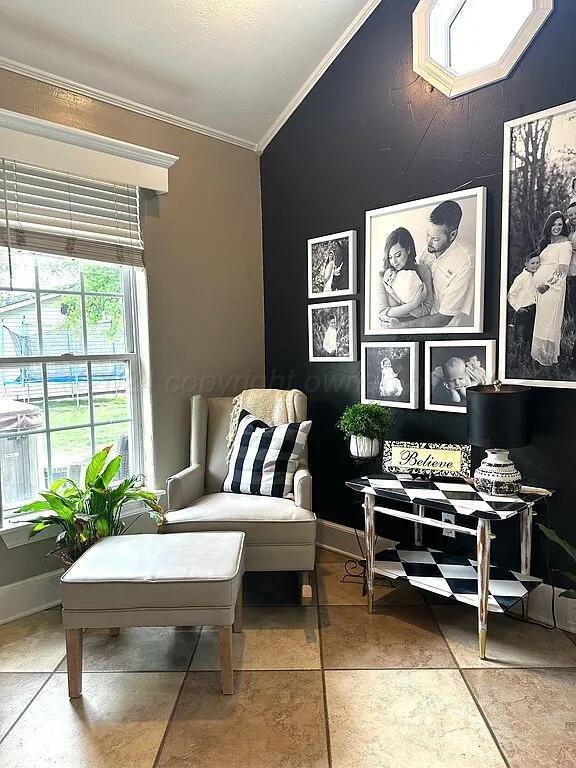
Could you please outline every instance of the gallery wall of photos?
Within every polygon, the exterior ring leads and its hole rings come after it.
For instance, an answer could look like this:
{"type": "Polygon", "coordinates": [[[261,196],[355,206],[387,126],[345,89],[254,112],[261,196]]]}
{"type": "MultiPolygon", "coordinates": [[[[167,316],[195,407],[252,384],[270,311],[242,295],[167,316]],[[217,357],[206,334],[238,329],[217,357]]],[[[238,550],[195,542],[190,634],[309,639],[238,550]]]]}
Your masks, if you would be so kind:
{"type": "MultiPolygon", "coordinates": [[[[497,340],[469,338],[483,332],[486,220],[486,188],[478,187],[369,211],[365,215],[365,263],[363,336],[360,351],[362,401],[400,408],[465,413],[467,387],[499,380],[541,386],[576,387],[576,123],[576,102],[504,124],[504,172],[499,357],[497,366],[497,340]],[[425,342],[408,340],[408,336],[427,337],[425,342]]],[[[314,362],[349,362],[357,360],[357,301],[349,297],[356,295],[357,277],[356,231],[351,230],[308,240],[308,315],[309,361],[314,362]]]]}

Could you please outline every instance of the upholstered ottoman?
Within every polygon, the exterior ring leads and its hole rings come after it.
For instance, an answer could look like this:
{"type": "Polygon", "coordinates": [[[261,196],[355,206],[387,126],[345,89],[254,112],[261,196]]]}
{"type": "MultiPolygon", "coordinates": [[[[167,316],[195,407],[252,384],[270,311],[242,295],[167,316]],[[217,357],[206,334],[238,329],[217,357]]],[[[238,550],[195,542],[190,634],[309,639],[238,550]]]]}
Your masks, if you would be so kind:
{"type": "Polygon", "coordinates": [[[81,695],[82,688],[82,661],[83,629],[149,626],[218,626],[223,693],[233,694],[232,647],[232,624],[235,631],[241,631],[242,579],[244,568],[244,532],[217,531],[173,534],[169,536],[156,534],[127,535],[105,538],[93,546],[66,571],[61,580],[61,592],[66,644],[69,694],[72,699],[81,695]]]}

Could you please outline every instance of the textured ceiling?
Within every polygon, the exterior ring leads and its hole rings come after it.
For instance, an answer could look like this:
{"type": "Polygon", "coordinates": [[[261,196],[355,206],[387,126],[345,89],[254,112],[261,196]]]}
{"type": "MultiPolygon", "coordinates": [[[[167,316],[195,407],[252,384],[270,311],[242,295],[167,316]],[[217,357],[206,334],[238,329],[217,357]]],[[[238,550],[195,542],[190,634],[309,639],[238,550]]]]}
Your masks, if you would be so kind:
{"type": "Polygon", "coordinates": [[[357,0],[73,0],[0,0],[0,56],[45,72],[159,110],[257,145],[334,45],[362,10],[375,4],[357,0]]]}

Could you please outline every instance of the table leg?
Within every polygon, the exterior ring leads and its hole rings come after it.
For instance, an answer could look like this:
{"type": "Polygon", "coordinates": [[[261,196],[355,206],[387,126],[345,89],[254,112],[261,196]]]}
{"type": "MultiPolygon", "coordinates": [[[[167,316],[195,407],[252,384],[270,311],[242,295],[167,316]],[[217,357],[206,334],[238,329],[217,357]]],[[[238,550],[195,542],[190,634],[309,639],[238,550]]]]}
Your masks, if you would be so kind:
{"type": "Polygon", "coordinates": [[[487,620],[488,616],[489,579],[490,567],[490,536],[491,530],[490,521],[481,519],[478,521],[477,534],[477,556],[478,590],[478,623],[479,655],[481,659],[486,659],[487,620]]]}
{"type": "Polygon", "coordinates": [[[374,550],[375,544],[375,532],[374,513],[375,499],[374,495],[366,493],[364,497],[365,534],[366,566],[365,573],[366,583],[368,612],[373,613],[374,577],[374,564],[375,554],[374,550]]]}
{"type": "MultiPolygon", "coordinates": [[[[524,575],[529,575],[531,571],[532,526],[533,510],[533,506],[529,505],[526,509],[520,512],[520,537],[521,563],[520,572],[524,575]]],[[[528,595],[522,599],[522,617],[525,621],[527,617],[528,601],[528,595]]]]}
{"type": "MultiPolygon", "coordinates": [[[[417,546],[423,546],[422,526],[420,523],[414,523],[414,544],[417,546]]],[[[413,512],[421,517],[425,516],[425,509],[423,505],[419,504],[413,504],[413,512]]]]}

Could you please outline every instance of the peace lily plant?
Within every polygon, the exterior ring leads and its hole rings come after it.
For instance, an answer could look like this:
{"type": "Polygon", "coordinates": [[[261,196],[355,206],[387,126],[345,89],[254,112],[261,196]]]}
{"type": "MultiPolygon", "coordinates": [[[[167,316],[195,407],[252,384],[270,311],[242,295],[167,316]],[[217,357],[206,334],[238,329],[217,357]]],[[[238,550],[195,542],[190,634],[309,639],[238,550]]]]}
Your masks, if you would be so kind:
{"type": "Polygon", "coordinates": [[[162,522],[163,510],[158,503],[156,494],[143,488],[140,480],[136,475],[113,484],[121,468],[122,459],[119,455],[106,462],[112,446],[108,446],[93,456],[86,470],[83,489],[68,477],[56,480],[47,491],[40,492],[41,499],[21,507],[18,514],[42,513],[31,521],[34,525],[30,533],[30,539],[53,524],[61,529],[56,540],[56,548],[49,554],[57,554],[66,565],[71,565],[91,546],[102,538],[122,534],[127,526],[121,518],[122,507],[129,501],[142,501],[151,518],[158,523],[162,522]]]}

